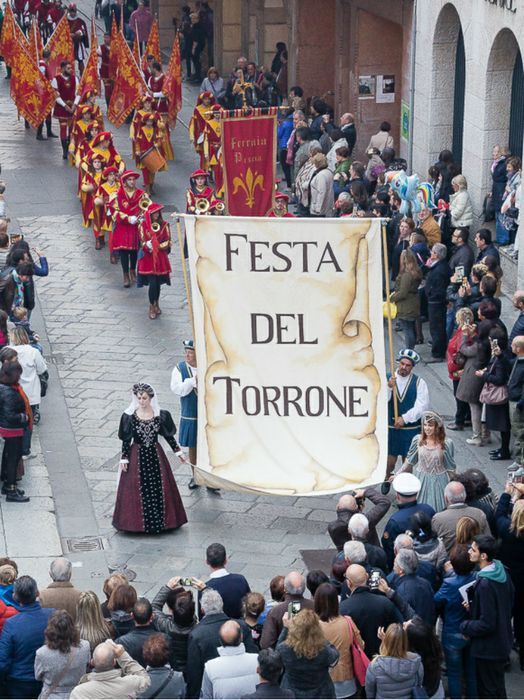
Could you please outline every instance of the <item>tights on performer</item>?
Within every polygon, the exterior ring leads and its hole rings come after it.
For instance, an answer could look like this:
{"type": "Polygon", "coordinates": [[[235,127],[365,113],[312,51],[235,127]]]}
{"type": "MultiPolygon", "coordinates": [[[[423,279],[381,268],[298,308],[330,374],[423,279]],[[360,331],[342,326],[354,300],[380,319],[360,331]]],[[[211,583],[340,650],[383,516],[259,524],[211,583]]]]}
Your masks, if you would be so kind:
{"type": "Polygon", "coordinates": [[[161,287],[159,279],[157,275],[149,275],[148,280],[148,291],[149,301],[152,305],[157,303],[159,299],[160,295],[160,291],[161,287]]]}
{"type": "Polygon", "coordinates": [[[137,261],[137,250],[123,250],[119,250],[119,255],[123,272],[124,274],[128,274],[130,269],[134,271],[136,269],[137,261]]]}

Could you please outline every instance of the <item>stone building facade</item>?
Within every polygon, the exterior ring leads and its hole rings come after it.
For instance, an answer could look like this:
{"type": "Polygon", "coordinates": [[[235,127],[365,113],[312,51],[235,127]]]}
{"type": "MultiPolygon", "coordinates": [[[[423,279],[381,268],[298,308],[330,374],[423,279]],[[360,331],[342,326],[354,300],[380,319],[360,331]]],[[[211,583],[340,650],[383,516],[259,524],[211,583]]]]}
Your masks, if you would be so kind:
{"type": "MultiPolygon", "coordinates": [[[[490,188],[490,167],[492,146],[496,144],[509,146],[512,154],[522,156],[524,120],[524,78],[522,66],[524,51],[524,0],[212,0],[215,16],[215,62],[223,74],[229,74],[239,56],[244,55],[261,65],[270,66],[277,41],[285,42],[289,52],[288,85],[300,84],[307,95],[323,96],[335,109],[336,117],[347,111],[354,113],[358,136],[356,156],[362,157],[371,135],[384,119],[391,123],[397,151],[423,179],[442,148],[451,148],[467,179],[476,214],[480,222],[483,198],[490,188]]],[[[160,18],[167,35],[172,31],[172,16],[179,16],[184,0],[152,0],[159,3],[160,18]]],[[[524,257],[522,253],[520,277],[524,286],[524,257]]],[[[522,248],[524,252],[524,226],[521,226],[522,248]]]]}

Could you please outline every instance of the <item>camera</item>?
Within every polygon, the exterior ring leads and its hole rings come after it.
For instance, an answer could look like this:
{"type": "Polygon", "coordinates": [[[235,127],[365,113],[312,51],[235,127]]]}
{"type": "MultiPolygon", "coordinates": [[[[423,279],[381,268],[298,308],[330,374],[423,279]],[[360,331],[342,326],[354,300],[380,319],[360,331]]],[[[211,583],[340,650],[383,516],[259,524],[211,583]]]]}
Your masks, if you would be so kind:
{"type": "Polygon", "coordinates": [[[180,585],[185,586],[191,586],[193,581],[194,580],[190,577],[186,577],[188,578],[181,578],[180,581],[180,585]]]}
{"type": "Polygon", "coordinates": [[[289,618],[293,617],[300,612],[301,608],[301,603],[297,601],[293,601],[288,604],[288,614],[289,618]]]}
{"type": "Polygon", "coordinates": [[[379,584],[381,576],[381,575],[379,571],[372,571],[372,572],[369,579],[368,585],[371,590],[378,589],[379,584]]]}

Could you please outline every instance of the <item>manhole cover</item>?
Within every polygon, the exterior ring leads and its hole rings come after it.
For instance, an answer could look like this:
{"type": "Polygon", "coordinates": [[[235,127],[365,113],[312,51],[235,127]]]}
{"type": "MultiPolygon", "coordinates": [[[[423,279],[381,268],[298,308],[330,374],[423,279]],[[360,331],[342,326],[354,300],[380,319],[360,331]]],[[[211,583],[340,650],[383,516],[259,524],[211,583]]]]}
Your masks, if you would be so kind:
{"type": "Polygon", "coordinates": [[[110,575],[115,573],[119,573],[123,574],[127,577],[128,581],[132,581],[136,579],[137,574],[132,570],[128,568],[127,564],[123,563],[124,564],[108,564],[108,567],[110,575]]]}
{"type": "Polygon", "coordinates": [[[65,538],[65,549],[69,552],[86,552],[107,549],[107,542],[105,538],[96,536],[88,536],[82,537],[65,538]]]}

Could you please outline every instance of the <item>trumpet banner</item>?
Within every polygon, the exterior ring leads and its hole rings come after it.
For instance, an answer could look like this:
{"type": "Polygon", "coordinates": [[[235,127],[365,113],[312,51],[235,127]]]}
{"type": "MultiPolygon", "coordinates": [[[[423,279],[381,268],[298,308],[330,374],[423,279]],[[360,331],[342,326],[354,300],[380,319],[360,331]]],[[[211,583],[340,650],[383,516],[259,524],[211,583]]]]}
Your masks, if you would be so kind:
{"type": "Polygon", "coordinates": [[[222,117],[222,151],[226,204],[228,213],[233,216],[267,216],[272,209],[276,175],[276,113],[263,115],[222,117]]]}
{"type": "Polygon", "coordinates": [[[387,393],[382,311],[380,220],[346,218],[318,220],[186,216],[186,230],[189,249],[198,373],[198,482],[226,489],[284,495],[314,495],[335,493],[383,481],[387,458],[387,393]]]}

